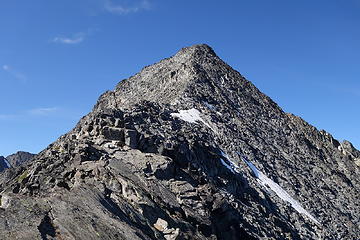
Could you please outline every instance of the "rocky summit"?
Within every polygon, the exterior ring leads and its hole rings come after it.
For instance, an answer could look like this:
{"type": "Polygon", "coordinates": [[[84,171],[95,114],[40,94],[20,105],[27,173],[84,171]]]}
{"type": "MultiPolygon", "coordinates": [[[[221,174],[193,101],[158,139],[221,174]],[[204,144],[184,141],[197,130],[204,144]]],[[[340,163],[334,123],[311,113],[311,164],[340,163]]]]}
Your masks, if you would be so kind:
{"type": "Polygon", "coordinates": [[[26,162],[31,161],[35,154],[27,153],[29,152],[18,151],[17,153],[13,154],[10,155],[6,157],[0,156],[0,173],[9,168],[16,167],[26,163],[26,162]]]}
{"type": "Polygon", "coordinates": [[[61,137],[26,164],[5,170],[0,176],[1,203],[0,216],[0,239],[142,239],[230,239],[360,239],[360,168],[360,152],[354,148],[350,142],[339,142],[325,131],[319,131],[299,117],[286,113],[274,102],[260,91],[250,82],[220,59],[208,45],[196,45],[182,49],[175,55],[145,68],[139,73],[119,83],[113,91],[108,91],[101,96],[91,112],[80,120],[74,129],[61,137]]]}
{"type": "Polygon", "coordinates": [[[16,167],[26,163],[27,162],[32,160],[35,155],[31,153],[22,151],[19,151],[17,152],[6,157],[6,158],[12,167],[16,167]]]}

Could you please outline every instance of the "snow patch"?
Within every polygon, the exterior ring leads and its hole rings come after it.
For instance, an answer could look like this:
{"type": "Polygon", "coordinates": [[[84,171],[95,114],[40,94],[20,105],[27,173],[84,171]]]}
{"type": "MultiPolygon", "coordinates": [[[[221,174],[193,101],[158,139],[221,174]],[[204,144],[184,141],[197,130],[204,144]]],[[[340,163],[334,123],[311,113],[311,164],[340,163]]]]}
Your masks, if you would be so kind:
{"type": "Polygon", "coordinates": [[[299,202],[294,199],[279,185],[273,181],[260,171],[256,168],[256,166],[249,161],[248,161],[244,158],[242,158],[245,163],[249,166],[255,176],[258,180],[259,183],[267,189],[271,189],[272,191],[276,193],[276,195],[284,201],[290,203],[293,208],[298,212],[305,215],[314,222],[318,224],[320,224],[310,213],[303,208],[299,202]]]}
{"type": "Polygon", "coordinates": [[[11,166],[7,159],[5,157],[4,161],[7,166],[7,168],[11,168],[11,166]]]}
{"type": "Polygon", "coordinates": [[[204,104],[209,110],[214,111],[216,110],[215,106],[211,104],[210,104],[207,102],[203,102],[204,104]]]}
{"type": "Polygon", "coordinates": [[[240,173],[240,169],[238,165],[229,158],[227,154],[222,151],[221,150],[221,154],[223,158],[220,158],[221,163],[233,173],[235,174],[236,173],[240,173]],[[225,160],[223,159],[224,157],[225,159],[225,160]]]}
{"type": "Polygon", "coordinates": [[[179,113],[171,113],[171,116],[174,117],[179,118],[184,121],[192,123],[202,122],[205,125],[211,129],[212,129],[210,125],[203,120],[200,115],[200,113],[197,109],[193,108],[192,109],[186,110],[180,110],[179,113]]]}
{"type": "Polygon", "coordinates": [[[210,111],[216,111],[217,114],[220,116],[222,116],[222,115],[218,110],[217,112],[216,110],[216,107],[213,105],[208,103],[208,102],[205,101],[203,102],[204,104],[210,111]]]}

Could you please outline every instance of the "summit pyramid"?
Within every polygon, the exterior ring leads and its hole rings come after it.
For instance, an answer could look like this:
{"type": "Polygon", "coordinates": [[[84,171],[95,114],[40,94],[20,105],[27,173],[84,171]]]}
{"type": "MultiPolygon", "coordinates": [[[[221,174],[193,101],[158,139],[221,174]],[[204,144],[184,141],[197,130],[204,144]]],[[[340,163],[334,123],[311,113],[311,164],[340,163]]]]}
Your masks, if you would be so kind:
{"type": "Polygon", "coordinates": [[[143,69],[137,74],[120,82],[113,91],[109,91],[100,96],[92,111],[81,119],[75,128],[50,145],[25,165],[5,170],[0,176],[1,205],[0,214],[0,239],[187,239],[358,239],[360,235],[360,191],[360,170],[358,165],[360,154],[348,141],[339,142],[324,130],[320,131],[300,118],[284,111],[238,72],[222,61],[210,47],[204,44],[183,48],[173,56],[143,69]]]}

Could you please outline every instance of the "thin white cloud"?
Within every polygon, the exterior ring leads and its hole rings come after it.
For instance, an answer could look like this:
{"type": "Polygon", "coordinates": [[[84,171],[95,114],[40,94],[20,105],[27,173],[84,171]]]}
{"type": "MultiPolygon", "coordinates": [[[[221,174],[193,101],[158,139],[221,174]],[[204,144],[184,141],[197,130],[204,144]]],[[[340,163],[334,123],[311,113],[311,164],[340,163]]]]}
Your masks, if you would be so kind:
{"type": "Polygon", "coordinates": [[[130,5],[125,1],[119,1],[118,3],[114,3],[117,1],[111,0],[106,0],[105,3],[105,7],[104,5],[105,10],[111,13],[120,15],[124,15],[138,12],[142,10],[149,10],[150,8],[150,4],[148,0],[145,0],[137,1],[131,5],[130,5]]]}
{"type": "Polygon", "coordinates": [[[71,45],[78,44],[84,41],[87,34],[83,32],[79,32],[81,33],[77,33],[70,37],[58,36],[52,39],[54,40],[51,40],[55,43],[69,44],[71,45]]]}
{"type": "Polygon", "coordinates": [[[46,116],[51,114],[57,111],[59,109],[56,107],[51,107],[47,108],[35,108],[28,111],[29,114],[39,116],[46,116]]]}
{"type": "Polygon", "coordinates": [[[27,76],[22,73],[14,69],[10,66],[6,64],[2,66],[2,69],[7,72],[13,77],[18,80],[24,83],[27,81],[27,76]]]}
{"type": "Polygon", "coordinates": [[[17,116],[14,115],[6,114],[0,114],[0,120],[6,120],[11,119],[17,116]]]}
{"type": "Polygon", "coordinates": [[[356,96],[360,97],[360,85],[354,85],[348,84],[342,83],[344,84],[329,84],[325,86],[327,88],[335,93],[340,94],[344,94],[356,96]]]}
{"type": "MultiPolygon", "coordinates": [[[[57,116],[61,113],[61,116],[65,113],[69,112],[69,110],[64,110],[63,108],[55,107],[37,107],[39,108],[34,108],[22,111],[15,113],[0,113],[0,121],[25,120],[31,118],[45,118],[57,116]]],[[[79,114],[75,115],[78,116],[78,115],[79,114]]],[[[67,115],[66,113],[65,116],[67,115]]]]}

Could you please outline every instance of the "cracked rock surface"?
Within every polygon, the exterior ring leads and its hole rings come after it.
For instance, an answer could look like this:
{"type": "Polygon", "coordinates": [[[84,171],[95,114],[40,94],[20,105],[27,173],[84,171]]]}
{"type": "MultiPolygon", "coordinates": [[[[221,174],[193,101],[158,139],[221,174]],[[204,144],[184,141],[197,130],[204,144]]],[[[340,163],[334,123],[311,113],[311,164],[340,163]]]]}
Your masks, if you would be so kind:
{"type": "Polygon", "coordinates": [[[220,59],[208,45],[195,45],[181,50],[175,55],[145,68],[139,73],[119,83],[113,91],[108,91],[101,96],[91,112],[82,118],[74,129],[61,137],[26,164],[4,171],[0,176],[1,203],[0,208],[0,239],[195,239],[358,239],[360,235],[359,177],[360,153],[347,141],[340,143],[324,130],[320,131],[297,116],[283,112],[271,99],[263,94],[250,82],[220,59]]]}

